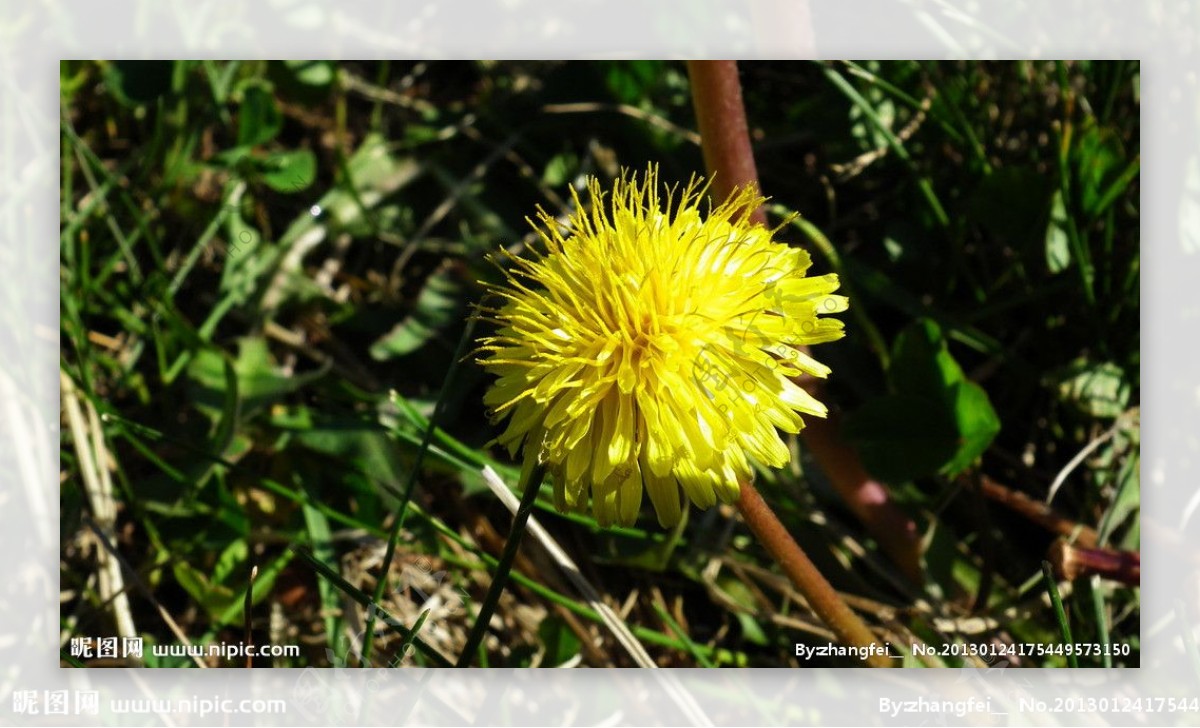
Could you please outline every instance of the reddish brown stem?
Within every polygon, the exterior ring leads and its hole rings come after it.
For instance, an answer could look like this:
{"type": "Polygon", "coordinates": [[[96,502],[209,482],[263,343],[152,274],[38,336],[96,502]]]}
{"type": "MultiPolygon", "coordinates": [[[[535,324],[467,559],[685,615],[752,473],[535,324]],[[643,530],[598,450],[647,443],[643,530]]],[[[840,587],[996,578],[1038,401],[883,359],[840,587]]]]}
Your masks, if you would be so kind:
{"type": "Polygon", "coordinates": [[[804,597],[818,617],[846,644],[860,648],[867,664],[873,667],[889,667],[893,665],[882,653],[885,647],[855,613],[847,605],[794,540],[752,484],[742,483],[738,505],[744,520],[760,542],[804,597]]]}
{"type": "Polygon", "coordinates": [[[1079,523],[1057,513],[1048,505],[1018,491],[1013,490],[982,474],[979,479],[980,490],[984,496],[1015,511],[1031,521],[1054,533],[1070,538],[1078,545],[1089,548],[1097,546],[1098,535],[1095,529],[1079,523]]]}
{"type": "MultiPolygon", "coordinates": [[[[758,186],[758,176],[751,146],[736,61],[692,61],[688,63],[693,101],[700,134],[705,165],[712,179],[711,193],[716,200],[726,199],[735,189],[749,185],[758,186]]],[[[766,212],[760,208],[751,212],[751,220],[766,225],[766,212]]]]}
{"type": "MultiPolygon", "coordinates": [[[[692,90],[706,166],[712,178],[712,195],[719,200],[727,198],[735,188],[757,184],[757,174],[749,139],[736,63],[732,61],[689,61],[692,90]]],[[[892,666],[883,654],[874,654],[882,646],[867,626],[846,604],[794,540],[752,484],[741,484],[739,508],[747,525],[805,598],[818,616],[843,642],[861,649],[868,665],[879,667],[892,666]]],[[[761,208],[751,211],[752,219],[765,224],[765,213],[761,208]]]]}
{"type": "MultiPolygon", "coordinates": [[[[920,558],[920,540],[915,523],[894,501],[885,485],[868,474],[857,454],[841,437],[836,417],[828,420],[810,419],[802,433],[804,441],[840,496],[889,557],[912,583],[920,584],[923,580],[920,558]]],[[[725,199],[736,188],[759,183],[751,145],[736,61],[692,61],[689,65],[692,92],[706,166],[712,177],[712,193],[715,199],[725,199]]],[[[820,400],[820,381],[810,377],[799,382],[820,400]]],[[[765,211],[760,208],[752,212],[752,220],[766,225],[765,211]]]]}
{"type": "Polygon", "coordinates": [[[1051,546],[1048,558],[1057,576],[1062,579],[1071,580],[1085,576],[1096,575],[1132,586],[1140,586],[1140,554],[1136,552],[1115,550],[1103,548],[1089,548],[1071,544],[1064,539],[1059,539],[1051,546]]]}

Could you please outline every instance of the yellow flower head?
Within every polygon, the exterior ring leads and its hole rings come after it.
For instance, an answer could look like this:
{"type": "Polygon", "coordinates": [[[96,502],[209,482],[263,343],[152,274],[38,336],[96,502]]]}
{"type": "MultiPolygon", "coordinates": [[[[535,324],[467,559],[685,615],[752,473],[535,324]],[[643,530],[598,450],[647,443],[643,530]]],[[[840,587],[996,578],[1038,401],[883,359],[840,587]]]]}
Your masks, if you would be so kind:
{"type": "Polygon", "coordinates": [[[701,211],[708,187],[695,178],[676,200],[672,188],[660,199],[657,168],[649,168],[640,184],[636,176],[617,180],[607,206],[598,179],[589,179],[590,211],[575,196],[576,208],[566,231],[542,210],[534,223],[543,244],[531,260],[513,257],[506,284],[491,289],[506,302],[498,309],[484,309],[501,327],[482,341],[483,364],[499,377],[484,398],[495,419],[511,418],[498,440],[514,456],[523,445],[526,464],[542,463],[553,477],[558,510],[591,508],[600,525],[634,523],[645,488],[664,527],[679,522],[683,493],[700,508],[737,500],[740,482],[751,477],[750,458],[774,468],[786,465],[791,455],[775,428],[795,434],[804,426],[800,413],[824,417],[827,409],[790,379],[802,373],[825,377],[830,370],[795,347],[840,339],[843,323],[819,315],[846,310],[847,298],[835,295],[837,275],[805,277],[811,261],[807,252],[772,241],[773,231],[749,221],[749,213],[764,201],[753,187],[739,190],[724,204],[701,211]]]}

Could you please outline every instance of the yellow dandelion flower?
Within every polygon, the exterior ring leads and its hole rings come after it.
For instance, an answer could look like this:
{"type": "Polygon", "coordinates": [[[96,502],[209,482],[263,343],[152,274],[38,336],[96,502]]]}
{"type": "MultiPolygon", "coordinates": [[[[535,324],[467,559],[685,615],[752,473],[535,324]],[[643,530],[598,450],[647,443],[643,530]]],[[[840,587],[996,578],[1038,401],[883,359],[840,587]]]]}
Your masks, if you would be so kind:
{"type": "Polygon", "coordinates": [[[827,408],[790,379],[802,373],[826,378],[830,370],[797,348],[841,338],[842,322],[820,315],[846,310],[847,298],[832,294],[838,287],[837,275],[806,277],[811,261],[807,252],[772,241],[774,231],[749,221],[749,213],[764,201],[753,187],[741,189],[722,205],[700,209],[708,187],[695,177],[676,201],[672,188],[660,199],[657,169],[651,166],[640,183],[636,176],[617,180],[607,206],[598,179],[589,179],[590,209],[578,200],[565,232],[544,210],[532,222],[542,241],[531,259],[513,257],[506,284],[490,287],[505,303],[484,311],[500,328],[481,342],[482,364],[499,377],[484,398],[494,420],[510,419],[497,441],[515,455],[523,447],[526,468],[541,463],[552,476],[559,511],[591,509],[600,525],[634,523],[646,490],[663,527],[678,523],[685,497],[701,509],[738,499],[740,483],[751,476],[751,459],[772,468],[787,464],[791,456],[777,430],[796,434],[804,425],[801,414],[824,416],[827,408]]]}

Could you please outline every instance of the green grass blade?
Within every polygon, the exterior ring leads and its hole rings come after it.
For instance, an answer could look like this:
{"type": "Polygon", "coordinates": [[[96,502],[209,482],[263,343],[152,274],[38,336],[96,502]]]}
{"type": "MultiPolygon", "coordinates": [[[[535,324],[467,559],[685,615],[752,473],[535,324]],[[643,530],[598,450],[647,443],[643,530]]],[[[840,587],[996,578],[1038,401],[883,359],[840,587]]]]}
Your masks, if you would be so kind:
{"type": "Polygon", "coordinates": [[[478,616],[470,632],[457,664],[460,667],[467,667],[481,645],[489,623],[505,586],[529,517],[545,474],[544,468],[537,464],[526,465],[522,475],[522,497],[506,542],[478,616]]]}
{"type": "Polygon", "coordinates": [[[1048,561],[1042,561],[1042,568],[1044,583],[1049,595],[1055,614],[1056,619],[1065,644],[1073,649],[1067,655],[1069,667],[1078,667],[1078,661],[1073,651],[1074,643],[1068,621],[1051,565],[1048,561]]]}
{"type": "MultiPolygon", "coordinates": [[[[423,461],[433,441],[436,425],[444,408],[445,402],[473,334],[475,319],[468,319],[454,353],[428,426],[407,479],[388,539],[385,553],[380,569],[380,575],[376,585],[374,599],[376,603],[381,599],[387,583],[391,564],[395,556],[396,546],[423,461]]],[[[368,614],[362,649],[364,665],[368,662],[374,633],[375,611],[371,609],[368,614]]]]}
{"type": "Polygon", "coordinates": [[[454,665],[436,650],[418,637],[415,630],[404,626],[402,622],[378,605],[373,598],[348,582],[339,574],[311,554],[293,545],[289,545],[289,549],[310,565],[319,575],[328,580],[338,589],[357,603],[379,614],[385,622],[405,638],[410,639],[413,645],[440,667],[451,667],[454,665]]]}

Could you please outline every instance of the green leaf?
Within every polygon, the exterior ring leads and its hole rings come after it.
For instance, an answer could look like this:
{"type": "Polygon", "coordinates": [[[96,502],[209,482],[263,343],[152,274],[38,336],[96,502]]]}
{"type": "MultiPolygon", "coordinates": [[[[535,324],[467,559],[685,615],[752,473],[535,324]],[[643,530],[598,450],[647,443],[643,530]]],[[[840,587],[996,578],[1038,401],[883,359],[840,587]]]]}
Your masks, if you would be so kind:
{"type": "Polygon", "coordinates": [[[852,106],[849,111],[850,133],[859,143],[860,149],[870,151],[887,147],[888,143],[887,130],[893,129],[896,119],[896,105],[890,98],[883,97],[875,87],[863,96],[865,104],[852,106]],[[868,105],[874,113],[874,118],[867,110],[868,105]]]}
{"type": "Polygon", "coordinates": [[[737,612],[736,617],[742,632],[742,638],[748,643],[764,646],[771,643],[759,622],[753,615],[743,612],[737,612]]]}
{"type": "Polygon", "coordinates": [[[741,607],[733,611],[742,630],[743,639],[751,643],[759,645],[767,645],[769,641],[761,625],[754,615],[759,612],[759,605],[755,594],[743,581],[733,574],[724,570],[717,575],[713,584],[727,599],[741,607]]]}
{"type": "Polygon", "coordinates": [[[605,62],[605,82],[610,92],[619,102],[634,105],[645,103],[654,88],[660,83],[665,71],[663,61],[644,60],[628,62],[605,62]]]}
{"type": "Polygon", "coordinates": [[[175,61],[141,60],[114,61],[108,68],[106,74],[109,87],[113,90],[115,97],[124,104],[132,106],[144,104],[170,92],[175,68],[175,61]]]}
{"type": "Polygon", "coordinates": [[[233,297],[238,304],[243,303],[251,298],[255,290],[255,278],[262,272],[263,258],[256,254],[262,242],[262,235],[256,228],[246,223],[239,210],[233,208],[228,216],[226,225],[227,237],[226,259],[222,271],[220,290],[222,294],[233,297]]]}
{"type": "MultiPolygon", "coordinates": [[[[251,589],[251,605],[257,605],[272,592],[276,578],[293,557],[293,552],[289,550],[282,552],[264,567],[260,567],[251,589]]],[[[235,623],[240,623],[243,619],[245,600],[245,586],[235,596],[233,603],[227,606],[225,610],[215,616],[215,621],[220,625],[227,625],[235,623]]],[[[246,569],[248,583],[248,569],[246,569]]]]}
{"type": "Polygon", "coordinates": [[[919,319],[904,329],[899,335],[893,347],[893,353],[888,373],[893,392],[947,402],[951,401],[949,388],[965,378],[961,368],[949,353],[946,342],[937,323],[929,319],[919,319]]]}
{"type": "Polygon", "coordinates": [[[846,436],[854,441],[866,467],[875,476],[888,481],[908,480],[933,473],[954,457],[957,447],[958,433],[952,413],[938,400],[907,394],[886,395],[869,401],[849,418],[844,431],[846,436]]]}
{"type": "Polygon", "coordinates": [[[210,616],[218,615],[225,611],[235,602],[236,596],[232,590],[220,584],[213,584],[207,576],[184,561],[178,559],[173,565],[172,570],[177,582],[210,616]]]}
{"type": "Polygon", "coordinates": [[[902,481],[938,472],[953,475],[969,467],[991,443],[999,429],[1000,422],[984,390],[966,379],[961,367],[952,356],[938,324],[928,319],[918,319],[897,337],[889,370],[892,393],[868,402],[851,417],[846,428],[846,435],[855,441],[868,471],[885,480],[902,481]]]}
{"type": "Polygon", "coordinates": [[[296,433],[295,438],[298,444],[312,451],[335,457],[354,467],[374,481],[397,490],[401,488],[404,480],[402,475],[407,469],[399,450],[381,427],[350,418],[332,418],[318,422],[310,429],[296,433]]]}
{"type": "MultiPolygon", "coordinates": [[[[242,417],[246,418],[267,405],[303,387],[323,375],[323,372],[294,376],[285,375],[273,364],[265,339],[248,337],[238,340],[238,354],[233,364],[242,417]]],[[[216,420],[226,412],[228,399],[225,360],[223,353],[213,349],[202,349],[194,357],[188,368],[190,398],[196,407],[216,420]]]]}
{"type": "Polygon", "coordinates": [[[404,141],[413,146],[431,143],[440,140],[444,132],[441,128],[435,125],[414,122],[405,124],[402,131],[404,141]]]}
{"type": "Polygon", "coordinates": [[[335,65],[329,61],[297,60],[287,61],[272,61],[268,68],[268,75],[282,94],[287,98],[307,104],[314,105],[324,100],[330,92],[336,77],[335,65]]]}
{"type": "Polygon", "coordinates": [[[252,148],[245,146],[235,146],[223,150],[215,154],[212,159],[215,167],[239,170],[246,166],[252,165],[252,148]]]}
{"type": "Polygon", "coordinates": [[[378,339],[370,348],[370,354],[375,360],[384,361],[416,352],[442,330],[462,319],[463,302],[461,292],[462,286],[449,267],[444,266],[427,279],[414,305],[414,310],[387,333],[378,339]]]}
{"type": "Polygon", "coordinates": [[[1051,274],[1057,274],[1069,267],[1071,261],[1070,252],[1070,242],[1067,230],[1068,218],[1061,191],[1054,193],[1049,221],[1047,225],[1045,240],[1045,255],[1048,269],[1051,274]]]}
{"type": "Polygon", "coordinates": [[[291,194],[299,192],[309,187],[316,180],[316,157],[310,150],[304,149],[270,155],[261,164],[263,171],[263,181],[271,188],[282,193],[291,194]]]}
{"type": "Polygon", "coordinates": [[[541,643],[545,649],[545,655],[541,664],[544,667],[556,667],[562,665],[578,654],[581,648],[581,643],[577,636],[568,628],[563,620],[553,616],[548,616],[539,624],[537,632],[541,643]]]}
{"type": "Polygon", "coordinates": [[[941,600],[953,599],[963,594],[976,594],[981,576],[967,547],[960,536],[944,524],[935,524],[931,533],[926,535],[927,545],[922,555],[925,571],[929,579],[928,587],[930,594],[941,600]]]}
{"type": "MultiPolygon", "coordinates": [[[[367,215],[391,195],[412,182],[425,170],[410,158],[396,158],[389,152],[389,141],[380,135],[371,133],[367,135],[346,164],[349,179],[325,194],[319,202],[333,230],[348,232],[353,235],[372,234],[373,224],[367,215]],[[348,190],[350,186],[357,191],[357,197],[348,190]]],[[[284,236],[284,240],[292,240],[313,224],[312,218],[306,211],[284,236]]]]}
{"type": "Polygon", "coordinates": [[[543,172],[542,181],[548,186],[556,189],[566,185],[579,167],[578,157],[570,152],[556,155],[548,162],[543,172]]]}
{"type": "Polygon", "coordinates": [[[217,583],[225,583],[229,577],[237,571],[237,567],[245,561],[248,555],[248,548],[244,539],[238,539],[231,542],[220,554],[214,567],[212,580],[217,583]]]}
{"type": "Polygon", "coordinates": [[[1131,387],[1122,368],[1113,362],[1091,363],[1084,359],[1078,359],[1059,375],[1057,388],[1060,399],[1084,414],[1094,417],[1108,419],[1116,418],[1127,409],[1131,393],[1131,387]]]}
{"type": "MultiPolygon", "coordinates": [[[[327,517],[318,509],[306,504],[302,508],[313,557],[320,560],[333,570],[339,568],[335,551],[333,547],[332,534],[327,517]]],[[[336,640],[340,632],[340,610],[336,588],[326,580],[317,580],[318,594],[321,601],[326,638],[330,648],[336,647],[336,640]]]]}
{"type": "Polygon", "coordinates": [[[284,65],[298,82],[307,86],[322,87],[330,85],[333,81],[335,75],[333,63],[328,61],[315,61],[291,60],[284,61],[284,65]]]}
{"type": "MultiPolygon", "coordinates": [[[[248,548],[245,540],[239,539],[230,543],[219,556],[211,577],[182,560],[176,561],[172,566],[176,580],[209,615],[211,619],[219,625],[225,625],[241,621],[244,609],[245,587],[249,579],[248,548]],[[229,580],[240,584],[237,588],[228,585],[229,580]]],[[[270,593],[277,575],[290,559],[292,554],[285,551],[264,568],[260,568],[252,589],[252,604],[257,604],[270,593]]]]}
{"type": "MultiPolygon", "coordinates": [[[[385,495],[390,498],[402,490],[405,480],[404,475],[410,469],[424,434],[424,429],[416,430],[407,424],[396,428],[391,436],[380,426],[352,418],[327,417],[312,423],[303,431],[293,433],[297,444],[314,452],[338,458],[347,464],[346,471],[334,473],[339,483],[375,496],[385,495]],[[367,481],[354,477],[356,471],[366,477],[367,481]]],[[[489,491],[475,462],[465,462],[447,454],[435,445],[424,460],[423,468],[434,472],[450,474],[458,478],[466,495],[489,491]]],[[[499,473],[513,476],[511,469],[498,468],[499,473]]]]}
{"type": "Polygon", "coordinates": [[[266,143],[277,136],[282,127],[282,115],[271,90],[262,84],[253,84],[242,89],[242,101],[238,114],[238,146],[250,147],[266,143]]]}
{"type": "Polygon", "coordinates": [[[955,476],[969,468],[974,462],[990,445],[1000,430],[1001,423],[985,391],[975,383],[963,380],[952,387],[953,408],[958,440],[958,447],[952,458],[939,469],[941,473],[949,477],[955,476]]]}

